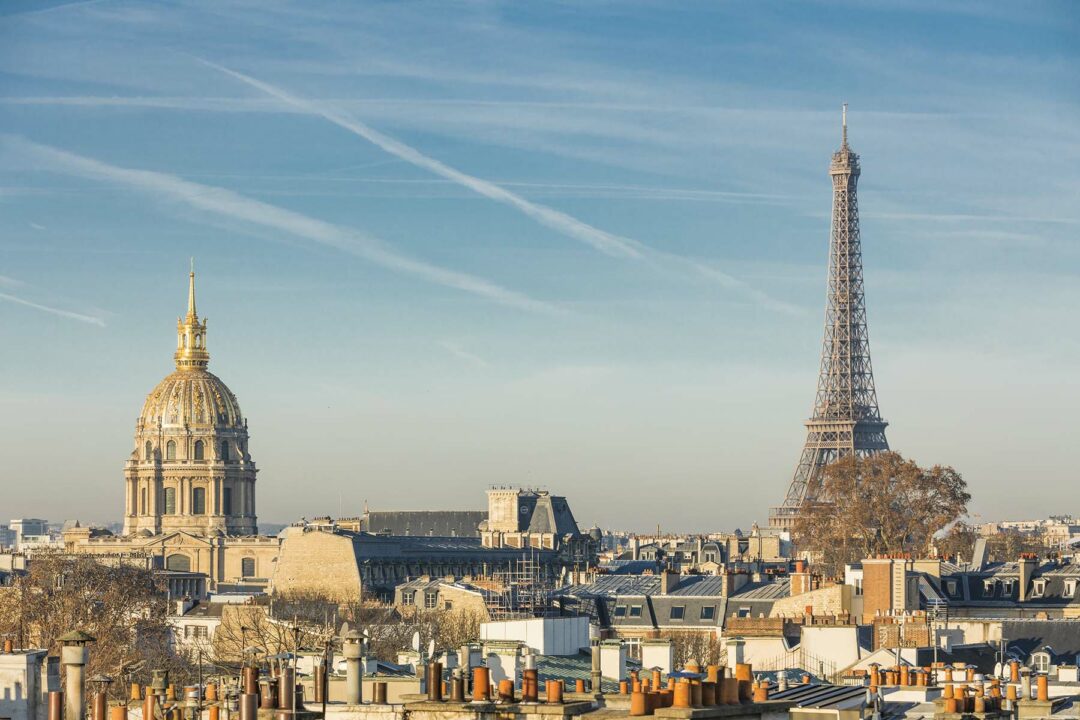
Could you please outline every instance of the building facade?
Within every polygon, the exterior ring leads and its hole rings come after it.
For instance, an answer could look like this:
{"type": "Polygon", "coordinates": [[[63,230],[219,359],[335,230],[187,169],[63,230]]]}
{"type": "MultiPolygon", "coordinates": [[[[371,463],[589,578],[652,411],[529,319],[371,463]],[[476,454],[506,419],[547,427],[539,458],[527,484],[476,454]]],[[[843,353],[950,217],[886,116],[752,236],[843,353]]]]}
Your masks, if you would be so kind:
{"type": "Polygon", "coordinates": [[[207,344],[207,320],[198,318],[195,299],[195,276],[190,272],[187,314],[177,322],[176,369],[149,392],[135,427],[135,446],[125,466],[126,496],[124,534],[152,535],[180,531],[195,535],[254,535],[257,531],[255,504],[256,467],[249,452],[247,424],[235,396],[221,380],[207,370],[209,359],[207,344]]]}
{"type": "Polygon", "coordinates": [[[63,548],[69,552],[131,558],[176,580],[177,589],[192,595],[231,591],[256,591],[268,588],[279,546],[278,538],[258,536],[255,499],[256,468],[250,454],[247,424],[235,396],[221,380],[208,371],[207,321],[196,313],[194,271],[189,276],[187,312],[177,323],[176,369],[148,394],[135,427],[134,447],[125,465],[125,506],[123,535],[77,526],[63,532],[63,548]],[[196,575],[206,576],[206,583],[187,582],[196,575]]]}

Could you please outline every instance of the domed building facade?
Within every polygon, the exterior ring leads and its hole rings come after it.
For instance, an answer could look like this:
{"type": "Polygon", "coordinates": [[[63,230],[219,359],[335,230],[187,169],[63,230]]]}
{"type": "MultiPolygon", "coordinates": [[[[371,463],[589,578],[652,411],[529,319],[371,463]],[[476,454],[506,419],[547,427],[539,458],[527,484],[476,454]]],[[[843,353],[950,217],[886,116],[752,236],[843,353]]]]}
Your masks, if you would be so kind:
{"type": "Polygon", "coordinates": [[[148,395],[136,424],[133,450],[125,466],[126,497],[124,534],[155,535],[180,531],[196,536],[255,535],[257,531],[255,496],[256,467],[249,452],[247,423],[235,396],[222,380],[208,371],[207,322],[196,315],[195,280],[193,270],[189,277],[187,316],[177,320],[176,370],[161,381],[148,395]]]}

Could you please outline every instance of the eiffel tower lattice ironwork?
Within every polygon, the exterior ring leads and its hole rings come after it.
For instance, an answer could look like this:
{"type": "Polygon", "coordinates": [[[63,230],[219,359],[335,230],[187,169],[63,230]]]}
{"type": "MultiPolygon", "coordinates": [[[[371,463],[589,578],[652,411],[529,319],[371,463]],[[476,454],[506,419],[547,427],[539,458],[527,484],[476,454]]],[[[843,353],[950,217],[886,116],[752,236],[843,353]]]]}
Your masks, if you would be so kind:
{"type": "Polygon", "coordinates": [[[871,365],[865,303],[857,195],[857,183],[860,175],[859,156],[848,147],[846,109],[844,104],[841,147],[832,157],[829,171],[833,185],[827,303],[820,373],[812,417],[806,423],[808,432],[801,456],[783,504],[770,511],[770,527],[790,530],[803,504],[817,498],[823,469],[830,463],[852,454],[864,456],[888,450],[885,430],[887,423],[881,419],[871,365]]]}

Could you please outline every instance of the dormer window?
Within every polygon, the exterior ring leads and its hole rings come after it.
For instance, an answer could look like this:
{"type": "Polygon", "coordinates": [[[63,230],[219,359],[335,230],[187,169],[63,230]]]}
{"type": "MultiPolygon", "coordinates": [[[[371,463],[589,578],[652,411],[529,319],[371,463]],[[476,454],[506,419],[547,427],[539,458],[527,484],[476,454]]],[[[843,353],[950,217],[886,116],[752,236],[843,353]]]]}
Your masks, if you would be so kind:
{"type": "Polygon", "coordinates": [[[1044,596],[1046,583],[1045,579],[1037,579],[1033,583],[1032,597],[1040,597],[1044,596]]]}
{"type": "Polygon", "coordinates": [[[1077,580],[1075,579],[1069,579],[1065,580],[1064,587],[1064,597],[1070,598],[1074,598],[1076,596],[1077,580]]]}
{"type": "Polygon", "coordinates": [[[993,597],[995,593],[997,582],[992,579],[985,579],[984,582],[984,596],[993,597]]]}
{"type": "Polygon", "coordinates": [[[1013,592],[1014,584],[1014,579],[1008,579],[1003,582],[1003,594],[1007,597],[1011,597],[1013,592]]]}
{"type": "Polygon", "coordinates": [[[1031,663],[1034,670],[1038,673],[1048,673],[1050,669],[1051,659],[1049,653],[1045,651],[1041,651],[1031,654],[1031,663]]]}
{"type": "Polygon", "coordinates": [[[947,594],[954,597],[958,595],[957,581],[953,580],[946,580],[945,586],[947,594]]]}

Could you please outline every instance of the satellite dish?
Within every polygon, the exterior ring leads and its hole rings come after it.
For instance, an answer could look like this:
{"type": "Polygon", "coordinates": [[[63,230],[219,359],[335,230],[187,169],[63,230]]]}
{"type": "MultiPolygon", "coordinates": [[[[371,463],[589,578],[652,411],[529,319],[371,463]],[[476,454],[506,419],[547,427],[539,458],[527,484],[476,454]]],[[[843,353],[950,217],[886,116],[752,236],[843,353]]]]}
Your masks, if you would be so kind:
{"type": "Polygon", "coordinates": [[[370,637],[370,632],[368,628],[365,628],[362,632],[362,634],[365,639],[369,639],[370,637]]]}
{"type": "Polygon", "coordinates": [[[339,636],[344,636],[350,629],[349,622],[344,622],[340,629],[339,636]]]}
{"type": "Polygon", "coordinates": [[[413,635],[411,644],[412,648],[415,652],[420,652],[420,635],[419,631],[415,631],[413,635]]]}
{"type": "Polygon", "coordinates": [[[430,658],[434,658],[435,646],[435,642],[433,637],[429,642],[428,646],[427,657],[430,658]]]}

